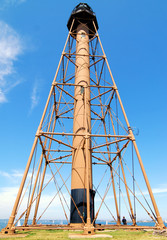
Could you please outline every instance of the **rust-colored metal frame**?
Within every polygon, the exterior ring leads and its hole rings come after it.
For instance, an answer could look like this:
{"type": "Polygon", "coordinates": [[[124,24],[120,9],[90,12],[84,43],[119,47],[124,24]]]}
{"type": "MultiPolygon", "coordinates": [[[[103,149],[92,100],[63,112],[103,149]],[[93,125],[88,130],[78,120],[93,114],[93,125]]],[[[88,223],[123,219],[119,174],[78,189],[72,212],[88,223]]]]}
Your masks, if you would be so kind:
{"type": "MultiPolygon", "coordinates": [[[[131,201],[130,194],[136,199],[156,224],[156,228],[163,229],[164,225],[154,198],[137,146],[133,132],[131,128],[120,97],[117,87],[112,74],[105,54],[97,31],[93,38],[90,38],[89,43],[93,51],[89,53],[89,57],[93,62],[89,65],[90,71],[94,67],[94,79],[90,76],[92,84],[83,87],[83,97],[88,88],[97,90],[95,95],[92,89],[90,102],[92,115],[97,117],[91,117],[93,127],[97,121],[101,121],[103,128],[103,134],[87,133],[80,134],[71,132],[59,132],[55,130],[58,119],[73,120],[74,112],[74,104],[75,96],[65,89],[67,87],[73,89],[78,85],[73,82],[75,77],[75,72],[67,77],[69,64],[77,68],[75,60],[76,54],[74,46],[75,38],[75,33],[70,30],[61,56],[60,60],[43,113],[35,138],[23,177],[10,218],[6,227],[2,231],[2,233],[13,233],[15,229],[84,229],[86,228],[86,232],[92,232],[97,229],[109,229],[124,228],[141,229],[146,227],[137,226],[131,201]],[[87,205],[87,221],[85,222],[71,195],[70,191],[66,184],[66,180],[61,176],[60,169],[66,164],[73,164],[68,159],[72,156],[72,152],[74,148],[70,141],[65,142],[58,138],[62,136],[67,138],[77,136],[81,136],[86,142],[86,146],[88,146],[87,140],[92,138],[105,139],[105,143],[101,143],[97,144],[91,140],[92,145],[90,150],[95,161],[91,163],[94,165],[105,165],[109,167],[110,171],[109,187],[106,190],[104,196],[99,196],[102,200],[99,207],[91,224],[90,218],[90,204],[87,205]],[[133,144],[149,194],[155,213],[150,213],[141,202],[127,184],[123,163],[123,155],[130,142],[133,144]],[[37,215],[42,192],[47,186],[51,180],[55,181],[57,192],[55,196],[59,195],[63,209],[68,225],[38,225],[37,222],[42,216],[37,219],[37,215]],[[36,176],[34,182],[27,207],[16,221],[16,216],[19,208],[24,187],[33,157],[34,157],[37,145],[41,145],[41,154],[37,168],[36,176]],[[119,206],[115,186],[116,175],[122,181],[125,187],[127,196],[132,225],[124,226],[121,225],[119,206]],[[100,226],[95,223],[102,205],[106,206],[105,202],[105,198],[110,188],[112,185],[116,214],[116,219],[110,211],[112,218],[118,223],[115,225],[105,225],[100,226]],[[82,224],[70,224],[68,220],[68,215],[66,212],[61,199],[61,188],[58,184],[55,178],[56,174],[60,174],[59,175],[82,220],[82,224]],[[114,117],[110,106],[115,96],[117,97],[126,124],[125,135],[117,134],[114,124],[114,117]],[[106,85],[101,85],[102,78],[105,63],[106,64],[112,83],[112,84],[103,79],[106,85]],[[44,187],[46,170],[48,165],[53,176],[44,187]],[[108,134],[106,119],[107,113],[110,119],[113,134],[108,134]],[[32,223],[30,226],[28,222],[33,203],[36,203],[32,223]],[[65,150],[51,149],[54,142],[64,146],[65,150]],[[16,223],[25,215],[24,224],[20,227],[16,227],[16,223]],[[109,99],[106,105],[101,99],[105,96],[109,99]],[[111,151],[109,147],[114,145],[117,151],[111,151]],[[39,190],[35,197],[34,195],[39,181],[39,190]],[[114,165],[117,159],[119,164],[115,170],[114,165]],[[44,165],[40,180],[39,179],[43,161],[44,165]],[[55,173],[52,169],[52,163],[57,168],[55,173]],[[99,62],[101,67],[99,75],[97,69],[99,62]],[[60,153],[57,157],[53,158],[51,154],[60,153]],[[97,48],[97,43],[101,46],[98,54],[97,48]],[[122,178],[118,172],[120,166],[122,173],[122,178]],[[58,75],[61,70],[62,76],[58,79],[58,75]],[[48,122],[44,128],[44,126],[48,117],[48,122]],[[62,164],[58,168],[57,164],[62,164]],[[95,42],[94,47],[91,43],[95,42]],[[58,101],[56,98],[58,92],[58,101]],[[97,107],[100,112],[96,111],[97,107]],[[49,113],[49,105],[51,106],[49,113]],[[51,101],[53,98],[53,104],[51,101]]],[[[90,203],[89,194],[89,175],[87,174],[87,202],[90,203]]],[[[119,125],[118,116],[115,119],[119,125]]],[[[86,97],[85,98],[85,107],[87,106],[86,97]]],[[[85,113],[85,122],[87,122],[87,117],[85,113]]],[[[71,28],[71,30],[74,23],[74,19],[71,28]]],[[[89,167],[87,163],[87,172],[89,167]]],[[[94,28],[96,29],[95,23],[94,28]]]]}

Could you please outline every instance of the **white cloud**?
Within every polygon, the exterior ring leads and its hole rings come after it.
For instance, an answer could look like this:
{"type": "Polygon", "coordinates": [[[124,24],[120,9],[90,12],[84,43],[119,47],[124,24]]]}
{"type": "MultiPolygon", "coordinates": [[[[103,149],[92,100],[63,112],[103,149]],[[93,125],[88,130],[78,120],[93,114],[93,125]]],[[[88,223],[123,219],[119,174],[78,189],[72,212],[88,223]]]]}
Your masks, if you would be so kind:
{"type": "Polygon", "coordinates": [[[1,215],[0,213],[0,218],[8,218],[10,216],[14,202],[16,198],[16,195],[18,191],[18,188],[16,187],[3,187],[5,188],[0,188],[0,211],[1,215]]]}
{"type": "Polygon", "coordinates": [[[19,80],[12,80],[11,75],[16,73],[14,66],[14,62],[17,60],[18,56],[22,54],[23,52],[23,43],[18,33],[7,24],[5,22],[1,21],[0,22],[0,103],[8,102],[7,101],[7,99],[6,94],[13,88],[20,83],[19,80]],[[10,80],[9,78],[10,75],[10,80]]]}
{"type": "MultiPolygon", "coordinates": [[[[158,188],[152,188],[153,195],[154,194],[156,194],[167,193],[167,187],[160,187],[158,188]]],[[[142,192],[144,196],[150,195],[149,194],[149,193],[147,190],[142,192]]],[[[136,192],[136,196],[141,196],[142,195],[141,192],[136,192]]]]}
{"type": "Polygon", "coordinates": [[[1,176],[9,178],[10,176],[10,174],[4,171],[0,171],[0,176],[1,176]]]}
{"type": "Polygon", "coordinates": [[[6,96],[5,95],[0,88],[0,103],[5,102],[7,102],[6,96]]]}
{"type": "Polygon", "coordinates": [[[32,112],[34,108],[38,105],[39,101],[39,93],[37,81],[36,81],[33,87],[31,95],[31,105],[30,114],[32,112]]]}
{"type": "MultiPolygon", "coordinates": [[[[10,215],[15,202],[16,198],[19,188],[19,186],[15,187],[6,187],[0,188],[0,218],[2,219],[9,218],[10,215]]],[[[56,217],[59,219],[63,219],[64,217],[63,209],[62,209],[60,201],[58,195],[57,196],[54,200],[49,208],[43,216],[43,218],[51,218],[55,219],[56,217]]],[[[47,192],[49,193],[42,193],[42,194],[39,207],[39,216],[44,211],[47,206],[51,201],[55,194],[55,192],[51,193],[47,192]]],[[[27,208],[27,206],[28,194],[26,194],[19,209],[17,217],[19,217],[27,208]]],[[[69,202],[69,195],[65,194],[64,195],[64,196],[67,202],[69,202]]],[[[30,219],[34,216],[30,214],[30,219]]],[[[33,208],[34,206],[36,204],[33,204],[33,208]]],[[[24,192],[25,188],[23,191],[24,192]]]]}
{"type": "Polygon", "coordinates": [[[167,188],[160,189],[156,188],[154,190],[153,188],[153,193],[156,194],[163,193],[167,193],[167,188]]]}
{"type": "MultiPolygon", "coordinates": [[[[160,186],[159,188],[152,188],[153,195],[154,194],[158,194],[156,195],[162,196],[163,192],[165,195],[167,192],[167,188],[164,183],[164,186],[160,186]]],[[[142,194],[146,197],[147,196],[149,196],[149,193],[146,189],[144,192],[143,190],[141,194],[141,192],[137,191],[136,191],[135,195],[138,197],[143,195],[142,194]]],[[[105,200],[106,202],[112,199],[114,199],[114,196],[112,195],[107,195],[105,198],[105,200]]],[[[99,197],[97,193],[97,197],[95,199],[96,202],[100,202],[102,201],[100,197],[99,197]]],[[[123,191],[122,195],[125,197],[127,196],[125,191],[124,193],[123,191]]],[[[117,193],[117,198],[119,198],[119,196],[117,193]]],[[[132,196],[131,193],[130,195],[132,196]]],[[[103,195],[102,196],[103,198],[103,195]]]]}
{"type": "Polygon", "coordinates": [[[0,171],[0,176],[10,178],[15,178],[22,177],[23,176],[23,172],[20,172],[16,170],[14,170],[10,173],[4,171],[0,171]]]}
{"type": "MultiPolygon", "coordinates": [[[[19,184],[24,174],[24,170],[12,170],[11,172],[1,171],[0,172],[0,177],[4,179],[6,182],[7,178],[9,180],[13,183],[15,184],[19,184]],[[6,180],[5,179],[6,177],[6,180]]],[[[45,176],[44,185],[48,183],[48,181],[52,178],[52,174],[46,173],[45,176]]],[[[27,176],[27,180],[29,183],[30,178],[31,180],[32,175],[32,171],[30,171],[27,176]]],[[[33,184],[34,183],[37,172],[35,169],[33,180],[33,184]]]]}
{"type": "MultiPolygon", "coordinates": [[[[12,208],[14,204],[19,187],[24,171],[22,170],[13,170],[10,172],[0,171],[1,180],[5,183],[7,183],[6,179],[9,179],[11,185],[12,182],[13,186],[13,187],[5,187],[4,183],[4,186],[0,188],[0,217],[3,218],[8,218],[11,213],[12,208]]],[[[53,202],[42,218],[51,218],[55,219],[58,215],[58,217],[63,219],[64,216],[62,210],[61,204],[57,197],[53,202]],[[61,212],[57,215],[56,216],[57,211],[61,212]]],[[[49,186],[45,188],[44,192],[42,194],[40,205],[40,213],[42,213],[45,208],[49,203],[57,191],[53,183],[51,186],[49,183],[49,186]]],[[[163,201],[166,199],[164,199],[167,193],[167,184],[164,184],[152,189],[153,193],[156,194],[156,198],[158,197],[159,201],[163,201]]],[[[19,214],[25,210],[27,205],[26,206],[27,197],[28,199],[28,194],[25,195],[25,200],[19,212],[19,214]]],[[[113,195],[107,195],[105,199],[105,202],[108,206],[108,202],[110,204],[113,199],[113,195]]],[[[66,191],[66,190],[62,188],[63,193],[66,200],[69,204],[70,200],[69,196],[66,191]]],[[[96,208],[98,208],[99,204],[101,203],[101,199],[96,194],[95,201],[96,208]]],[[[52,176],[50,173],[47,173],[45,177],[45,181],[44,186],[52,176]]],[[[163,214],[162,215],[163,219],[165,217],[165,213],[161,210],[162,208],[162,204],[158,204],[158,206],[163,214]]],[[[100,217],[105,219],[105,215],[103,210],[102,210],[99,216],[100,217]]],[[[32,173],[31,170],[28,176],[28,183],[29,181],[32,173]]],[[[141,193],[140,192],[136,192],[137,197],[141,197],[141,193]]],[[[148,197],[148,192],[144,190],[144,195],[148,197]]],[[[140,218],[145,217],[145,215],[141,215],[140,218]]],[[[127,194],[123,193],[124,197],[127,194]]],[[[25,184],[25,189],[27,185],[28,184],[25,184]]],[[[34,176],[35,174],[36,176],[36,170],[35,172],[34,176]]],[[[9,186],[9,182],[8,181],[8,186],[9,186]]],[[[140,210],[140,205],[139,208],[140,210]]],[[[140,213],[138,216],[139,217],[140,213]]]]}
{"type": "Polygon", "coordinates": [[[23,3],[27,1],[25,0],[1,0],[0,3],[0,10],[4,10],[6,8],[14,5],[18,5],[23,3]]]}

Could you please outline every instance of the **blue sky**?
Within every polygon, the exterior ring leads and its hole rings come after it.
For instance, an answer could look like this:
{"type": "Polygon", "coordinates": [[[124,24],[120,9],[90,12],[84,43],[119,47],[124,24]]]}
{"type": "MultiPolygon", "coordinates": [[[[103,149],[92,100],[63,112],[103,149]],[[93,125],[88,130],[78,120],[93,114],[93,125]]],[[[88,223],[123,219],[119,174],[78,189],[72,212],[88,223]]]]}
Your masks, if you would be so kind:
{"type": "MultiPolygon", "coordinates": [[[[8,218],[15,198],[16,194],[28,157],[50,88],[68,32],[66,25],[72,10],[80,1],[28,0],[0,0],[0,107],[1,121],[0,127],[1,137],[0,143],[1,149],[0,160],[1,164],[0,171],[0,218],[8,218]]],[[[166,138],[167,130],[166,122],[167,116],[166,106],[167,102],[167,32],[166,28],[167,16],[167,0],[145,0],[138,1],[130,0],[117,0],[93,1],[85,1],[93,8],[98,20],[100,37],[118,88],[131,126],[139,128],[139,134],[136,139],[153,191],[163,218],[167,218],[166,202],[167,198],[167,179],[166,175],[167,163],[166,150],[167,142],[166,138]]]]}

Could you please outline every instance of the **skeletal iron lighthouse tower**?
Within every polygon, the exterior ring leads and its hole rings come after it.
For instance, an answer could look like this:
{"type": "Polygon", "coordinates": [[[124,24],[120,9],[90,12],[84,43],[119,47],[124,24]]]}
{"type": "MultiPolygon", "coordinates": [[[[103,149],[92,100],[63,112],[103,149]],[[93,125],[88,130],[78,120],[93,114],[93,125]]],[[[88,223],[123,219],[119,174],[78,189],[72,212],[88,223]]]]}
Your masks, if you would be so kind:
{"type": "Polygon", "coordinates": [[[80,3],[72,12],[67,25],[69,32],[49,94],[35,138],[15,202],[12,212],[7,225],[1,232],[6,234],[12,233],[17,229],[21,230],[32,229],[79,229],[88,234],[100,229],[127,228],[121,225],[121,219],[124,214],[131,223],[128,228],[136,229],[145,228],[145,226],[137,226],[137,214],[147,217],[155,224],[155,228],[163,229],[164,225],[161,217],[141,158],[132,129],[130,125],[114,79],[99,37],[97,19],[91,8],[86,3],[80,3]],[[55,220],[65,220],[63,225],[53,223],[52,225],[42,225],[42,219],[49,215],[55,220]],[[97,222],[106,217],[112,224],[99,225],[97,222]],[[20,219],[22,226],[16,226],[20,219]],[[144,189],[145,195],[141,189],[141,184],[144,189]]]}

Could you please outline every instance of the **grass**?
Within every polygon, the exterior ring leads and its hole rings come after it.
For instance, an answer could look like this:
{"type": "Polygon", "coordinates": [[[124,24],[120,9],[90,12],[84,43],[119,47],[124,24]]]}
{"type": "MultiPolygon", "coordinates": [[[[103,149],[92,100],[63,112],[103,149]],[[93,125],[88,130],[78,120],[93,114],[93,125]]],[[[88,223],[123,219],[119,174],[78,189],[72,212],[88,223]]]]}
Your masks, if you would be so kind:
{"type": "MultiPolygon", "coordinates": [[[[25,240],[29,239],[40,240],[56,240],[62,239],[64,240],[69,239],[68,236],[69,232],[70,233],[76,234],[75,233],[74,231],[56,230],[33,230],[35,231],[18,232],[20,236],[20,237],[8,237],[3,239],[14,240],[21,240],[25,239],[25,240]],[[23,234],[27,234],[27,236],[25,237],[21,237],[22,233],[23,234]]],[[[155,235],[153,235],[153,232],[140,231],[124,230],[110,230],[112,231],[108,231],[98,232],[98,234],[105,234],[103,233],[114,236],[110,239],[117,240],[162,240],[167,240],[167,237],[163,236],[155,235]]],[[[96,239],[100,240],[102,239],[107,240],[111,238],[93,238],[96,239]]],[[[83,239],[91,239],[87,237],[83,239]]],[[[76,232],[77,235],[80,232],[76,232]]],[[[2,239],[1,237],[0,235],[0,239],[2,239]]]]}

